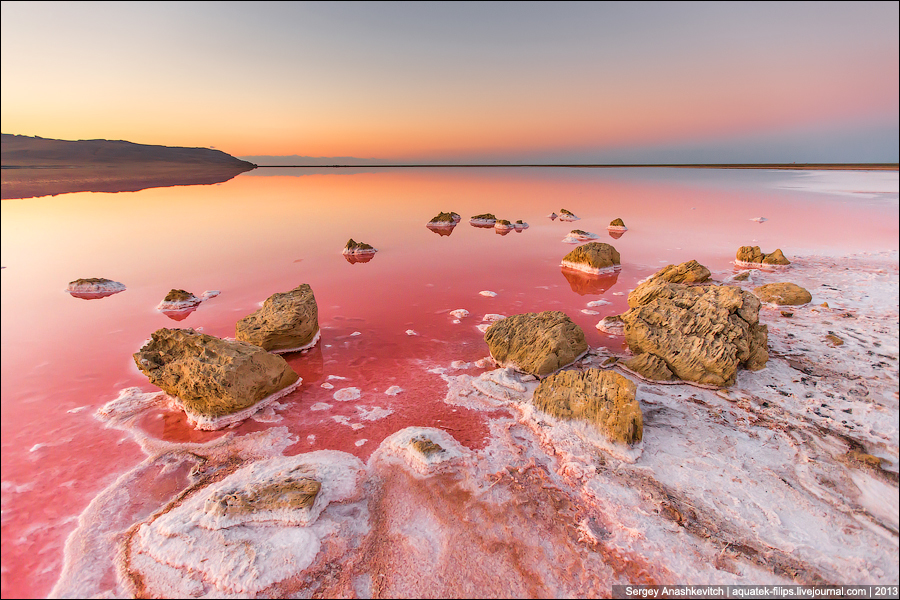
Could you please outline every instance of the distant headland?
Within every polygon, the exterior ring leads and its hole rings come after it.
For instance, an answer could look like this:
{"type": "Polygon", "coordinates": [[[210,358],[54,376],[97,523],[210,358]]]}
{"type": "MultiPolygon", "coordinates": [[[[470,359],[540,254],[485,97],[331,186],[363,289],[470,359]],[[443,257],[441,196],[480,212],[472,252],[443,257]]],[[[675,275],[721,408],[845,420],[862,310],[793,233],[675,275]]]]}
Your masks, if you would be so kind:
{"type": "Polygon", "coordinates": [[[138,191],[146,188],[220,183],[257,167],[253,163],[241,160],[216,149],[147,145],[118,140],[85,140],[71,141],[7,134],[2,134],[2,199],[26,198],[83,191],[98,192],[138,191]]]}

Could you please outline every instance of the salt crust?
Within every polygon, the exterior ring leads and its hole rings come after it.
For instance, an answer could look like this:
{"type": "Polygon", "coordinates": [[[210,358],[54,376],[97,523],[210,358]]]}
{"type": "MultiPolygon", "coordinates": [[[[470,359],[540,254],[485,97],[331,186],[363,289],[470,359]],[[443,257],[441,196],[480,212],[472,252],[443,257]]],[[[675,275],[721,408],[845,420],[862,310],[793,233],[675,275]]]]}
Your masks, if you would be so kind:
{"type": "Polygon", "coordinates": [[[564,260],[559,265],[563,267],[588,273],[597,275],[615,272],[621,268],[620,265],[615,265],[607,267],[595,268],[585,264],[564,260]]]}
{"type": "Polygon", "coordinates": [[[461,319],[469,316],[469,311],[465,309],[456,309],[448,313],[457,319],[461,319]]]}
{"type": "Polygon", "coordinates": [[[738,267],[758,269],[770,269],[773,271],[782,271],[789,269],[792,265],[779,265],[741,261],[736,259],[732,262],[738,267]]]}
{"type": "Polygon", "coordinates": [[[493,313],[489,313],[484,315],[482,321],[484,322],[488,322],[492,323],[506,318],[506,316],[504,315],[493,313]]]}
{"type": "Polygon", "coordinates": [[[608,305],[612,303],[606,300],[601,299],[599,300],[591,301],[587,303],[588,308],[589,307],[595,307],[607,305],[608,305]]]}
{"type": "Polygon", "coordinates": [[[480,295],[488,297],[493,297],[497,296],[497,293],[492,291],[485,290],[478,293],[480,294],[480,295]]]}
{"type": "Polygon", "coordinates": [[[394,385],[389,387],[389,388],[385,390],[384,394],[389,395],[397,395],[403,392],[403,390],[400,386],[394,385]]]}
{"type": "Polygon", "coordinates": [[[583,234],[577,234],[574,232],[571,232],[561,241],[565,243],[577,244],[591,240],[600,238],[598,235],[590,232],[586,232],[583,234]]]}
{"type": "Polygon", "coordinates": [[[347,255],[353,255],[357,256],[366,255],[371,255],[377,252],[377,249],[374,248],[370,249],[356,249],[352,250],[345,248],[342,250],[342,254],[347,255]]]}
{"type": "Polygon", "coordinates": [[[478,225],[485,226],[491,226],[496,223],[496,219],[478,219],[472,218],[469,222],[473,225],[480,226],[478,225]]]}
{"type": "Polygon", "coordinates": [[[628,230],[628,228],[624,226],[611,226],[613,225],[607,226],[607,231],[617,232],[623,232],[628,230]]]}
{"type": "Polygon", "coordinates": [[[202,293],[200,297],[194,296],[190,299],[179,301],[161,301],[156,308],[161,311],[177,311],[197,306],[202,302],[208,299],[218,296],[221,292],[217,290],[210,290],[202,293]]]}
{"type": "Polygon", "coordinates": [[[343,388],[337,391],[333,395],[334,399],[341,402],[359,399],[361,395],[359,388],[353,387],[349,387],[347,388],[343,388]]]}
{"type": "Polygon", "coordinates": [[[393,434],[385,439],[370,459],[370,463],[375,461],[399,463],[407,467],[414,473],[422,476],[431,474],[442,466],[462,457],[469,455],[469,451],[455,440],[451,435],[441,429],[426,427],[408,427],[393,434]],[[440,446],[441,450],[426,455],[416,449],[413,445],[413,441],[426,439],[440,446]]]}

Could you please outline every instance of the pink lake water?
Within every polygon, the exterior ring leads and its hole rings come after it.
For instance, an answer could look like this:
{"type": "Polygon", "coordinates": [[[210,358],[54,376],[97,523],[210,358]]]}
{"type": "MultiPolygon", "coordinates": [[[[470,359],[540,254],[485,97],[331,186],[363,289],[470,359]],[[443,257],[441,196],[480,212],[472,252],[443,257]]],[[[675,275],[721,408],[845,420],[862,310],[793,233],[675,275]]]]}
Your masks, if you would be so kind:
{"type": "MultiPolygon", "coordinates": [[[[161,188],[119,194],[85,193],[2,201],[2,597],[46,597],[62,571],[64,541],[91,500],[146,456],[130,435],[103,427],[93,414],[126,387],[154,390],[131,357],[157,328],[191,327],[219,337],[233,336],[235,321],[256,310],[267,297],[308,282],[317,298],[322,339],[310,353],[285,355],[304,383],[282,402],[276,423],[248,420],[234,430],[238,435],[285,425],[298,440],[285,455],[334,448],[366,460],[386,436],[411,425],[444,429],[469,450],[482,449],[489,435],[486,414],[441,402],[448,386],[434,370],[455,360],[473,362],[489,354],[478,327],[484,315],[562,310],[584,329],[589,345],[619,349],[620,342],[595,329],[600,318],[625,311],[627,293],[642,279],[666,265],[695,259],[713,270],[729,269],[739,246],[759,245],[765,253],[780,247],[786,255],[876,252],[898,249],[898,176],[896,172],[816,172],[674,169],[461,168],[457,169],[395,169],[353,173],[261,168],[219,185],[161,188]],[[598,277],[563,272],[558,263],[575,246],[561,241],[574,228],[596,233],[620,252],[623,264],[617,273],[598,277]],[[222,292],[175,321],[155,308],[171,288],[222,292]],[[126,292],[86,301],[64,292],[69,280],[101,276],[125,284],[126,292]],[[469,225],[469,216],[487,212],[514,222],[521,218],[530,228],[505,234],[469,225]],[[379,251],[369,262],[349,263],[340,252],[348,238],[372,244],[379,251]],[[455,211],[464,218],[447,236],[424,226],[441,211],[455,211]],[[375,408],[391,412],[358,428],[348,425],[375,408]],[[336,401],[333,394],[348,386],[360,390],[358,401],[336,401]],[[614,218],[622,218],[629,230],[616,239],[605,228],[614,218]],[[546,216],[566,208],[582,218],[573,223],[546,216]],[[454,324],[454,309],[467,309],[470,315],[454,324]],[[404,390],[397,395],[383,393],[393,385],[404,390]]],[[[206,441],[224,434],[191,430],[182,413],[159,409],[144,417],[139,426],[150,436],[169,441],[206,441]]]]}

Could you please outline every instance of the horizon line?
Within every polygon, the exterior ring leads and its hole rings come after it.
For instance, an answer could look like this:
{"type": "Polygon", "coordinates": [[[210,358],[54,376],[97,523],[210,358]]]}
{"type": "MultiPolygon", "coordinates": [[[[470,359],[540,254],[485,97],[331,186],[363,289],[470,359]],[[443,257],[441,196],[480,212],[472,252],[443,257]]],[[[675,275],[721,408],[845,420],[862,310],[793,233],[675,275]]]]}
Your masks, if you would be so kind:
{"type": "Polygon", "coordinates": [[[815,168],[879,170],[900,170],[900,163],[875,163],[871,162],[859,163],[843,162],[839,163],[648,163],[626,164],[511,164],[504,163],[490,164],[451,164],[447,163],[433,164],[328,164],[312,165],[308,164],[288,165],[271,165],[257,164],[256,168],[502,168],[619,168],[695,168],[748,169],[804,169],[815,168]]]}

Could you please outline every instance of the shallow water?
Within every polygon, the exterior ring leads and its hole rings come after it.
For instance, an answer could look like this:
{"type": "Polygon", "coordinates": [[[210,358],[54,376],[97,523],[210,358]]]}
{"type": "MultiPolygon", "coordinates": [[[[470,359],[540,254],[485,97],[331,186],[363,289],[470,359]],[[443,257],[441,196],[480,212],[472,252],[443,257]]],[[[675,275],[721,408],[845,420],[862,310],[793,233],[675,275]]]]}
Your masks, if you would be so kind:
{"type": "MultiPolygon", "coordinates": [[[[84,193],[2,202],[2,588],[4,597],[45,597],[61,573],[64,541],[91,500],[146,456],[128,433],[103,427],[93,414],[131,385],[153,391],[130,357],[155,330],[164,327],[194,327],[216,336],[234,336],[234,322],[253,311],[268,296],[309,282],[317,298],[322,339],[311,352],[285,356],[304,381],[279,407],[232,430],[239,435],[284,426],[298,440],[283,451],[288,455],[315,450],[340,450],[366,460],[386,437],[410,425],[444,429],[469,450],[481,450],[489,440],[488,413],[442,403],[448,385],[436,371],[456,360],[474,362],[488,354],[478,327],[486,315],[561,309],[584,329],[589,345],[620,349],[620,342],[594,328],[602,317],[623,312],[628,290],[664,265],[695,259],[713,270],[729,269],[738,246],[759,245],[765,253],[780,247],[786,255],[874,252],[898,249],[898,173],[749,171],[652,169],[509,169],[396,169],[348,174],[259,169],[218,185],[151,189],[118,194],[84,193]],[[574,247],[562,240],[573,228],[595,233],[621,253],[623,267],[616,273],[593,278],[559,268],[560,259],[574,247]],[[176,321],[155,309],[171,288],[222,291],[176,321]],[[91,300],[76,298],[63,291],[70,280],[101,276],[126,284],[126,292],[91,300]],[[503,234],[469,225],[469,216],[486,212],[514,222],[521,218],[530,228],[503,234]],[[340,252],[349,237],[379,249],[371,261],[351,263],[340,252]],[[456,211],[464,217],[448,236],[425,225],[441,211],[456,211]],[[622,217],[629,230],[615,239],[605,228],[613,218],[622,217]],[[565,207],[582,218],[572,223],[546,218],[565,207]],[[462,308],[470,312],[456,324],[450,311],[462,308]],[[610,304],[587,306],[600,298],[610,304]],[[385,394],[394,385],[403,391],[385,394]]],[[[181,413],[160,409],[143,416],[138,426],[149,436],[173,442],[205,442],[226,434],[192,430],[181,413]]],[[[178,471],[155,481],[160,499],[180,485],[178,471]]]]}

